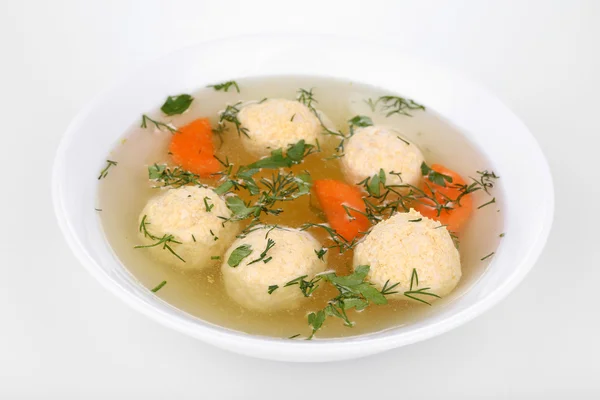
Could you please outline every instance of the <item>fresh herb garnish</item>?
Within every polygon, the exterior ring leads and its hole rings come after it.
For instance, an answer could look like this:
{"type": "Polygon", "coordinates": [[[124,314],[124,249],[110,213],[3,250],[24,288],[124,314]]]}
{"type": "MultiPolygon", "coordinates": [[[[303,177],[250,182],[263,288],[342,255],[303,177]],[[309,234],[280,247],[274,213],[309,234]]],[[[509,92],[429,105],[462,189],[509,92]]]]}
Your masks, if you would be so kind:
{"type": "Polygon", "coordinates": [[[313,228],[317,228],[325,230],[329,235],[329,239],[333,241],[334,244],[328,247],[329,249],[334,248],[338,248],[341,254],[354,248],[357,244],[357,240],[356,238],[349,242],[335,230],[326,224],[304,223],[300,228],[300,230],[307,230],[313,228]]]}
{"type": "Polygon", "coordinates": [[[496,201],[495,197],[493,198],[491,198],[493,199],[483,204],[476,208],[479,209],[480,209],[488,205],[495,203],[496,201]]]}
{"type": "Polygon", "coordinates": [[[418,222],[422,221],[422,218],[416,218],[418,219],[408,220],[408,222],[418,222]]]}
{"type": "Polygon", "coordinates": [[[148,166],[148,178],[162,184],[155,187],[165,187],[170,186],[176,188],[187,185],[203,186],[200,181],[201,177],[198,175],[176,166],[172,168],[162,164],[155,164],[148,166]]]}
{"type": "Polygon", "coordinates": [[[418,275],[416,269],[413,269],[411,276],[410,286],[409,291],[405,291],[403,294],[407,297],[414,300],[431,306],[431,304],[425,300],[415,296],[429,296],[437,298],[442,298],[436,294],[429,292],[430,288],[429,287],[418,289],[413,289],[413,287],[419,287],[419,282],[418,275]]]}
{"type": "Polygon", "coordinates": [[[156,241],[155,243],[147,245],[138,245],[133,248],[147,248],[154,247],[162,245],[162,248],[168,251],[180,260],[185,263],[185,260],[174,251],[171,246],[173,244],[181,244],[181,242],[177,241],[173,235],[169,234],[165,234],[161,237],[156,236],[148,231],[147,227],[150,223],[147,220],[147,215],[144,215],[142,219],[139,227],[139,231],[143,233],[145,237],[156,241]]]}
{"type": "Polygon", "coordinates": [[[399,136],[396,137],[407,145],[411,145],[409,144],[411,143],[401,137],[399,136]]]}
{"type": "Polygon", "coordinates": [[[98,180],[102,179],[107,177],[109,170],[112,166],[117,166],[118,163],[114,161],[110,160],[106,160],[107,164],[105,168],[101,171],[99,177],[98,175],[98,180]]]}
{"type": "Polygon", "coordinates": [[[220,240],[219,239],[214,233],[211,228],[209,231],[211,235],[212,236],[214,241],[220,240]]]}
{"type": "Polygon", "coordinates": [[[307,275],[303,275],[288,282],[283,286],[286,287],[293,286],[298,284],[301,291],[305,297],[310,297],[315,290],[320,286],[316,284],[321,280],[321,276],[317,276],[308,281],[304,278],[307,278],[307,275]]]}
{"type": "Polygon", "coordinates": [[[252,253],[252,249],[250,245],[245,244],[236,248],[231,254],[227,262],[229,266],[235,268],[241,263],[243,259],[247,257],[252,253]]]}
{"type": "Polygon", "coordinates": [[[380,103],[381,105],[380,110],[385,113],[386,117],[396,114],[408,116],[413,116],[407,111],[420,110],[425,110],[424,106],[417,103],[412,100],[397,96],[381,96],[375,102],[372,99],[364,100],[371,108],[373,112],[380,103]]]}
{"type": "Polygon", "coordinates": [[[279,286],[277,285],[270,285],[268,288],[268,294],[272,294],[273,292],[279,288],[279,286]]]}
{"type": "Polygon", "coordinates": [[[240,111],[240,106],[242,103],[241,101],[231,105],[227,105],[224,111],[219,114],[218,129],[222,132],[226,129],[225,122],[230,123],[234,125],[239,137],[242,133],[247,137],[249,137],[247,128],[242,127],[241,123],[238,118],[238,115],[240,111]]]}
{"type": "Polygon", "coordinates": [[[149,117],[145,114],[143,114],[142,117],[142,121],[140,127],[143,128],[147,128],[147,121],[148,121],[155,125],[156,129],[161,130],[164,128],[168,130],[169,132],[174,133],[180,133],[180,131],[176,129],[176,128],[169,124],[158,121],[155,120],[149,117]]]}
{"type": "Polygon", "coordinates": [[[209,201],[213,201],[207,196],[206,195],[203,199],[205,207],[206,212],[211,212],[214,206],[214,204],[210,204],[209,201]]]}
{"type": "Polygon", "coordinates": [[[95,208],[95,211],[101,212],[102,210],[103,209],[95,208]]]}
{"type": "Polygon", "coordinates": [[[260,257],[248,263],[248,265],[249,265],[262,261],[266,263],[272,259],[272,257],[266,258],[268,251],[275,245],[275,241],[270,238],[269,238],[265,249],[260,255],[260,257]]]}
{"type": "Polygon", "coordinates": [[[155,287],[151,290],[154,293],[158,292],[162,287],[166,285],[167,281],[163,281],[160,283],[155,287]]]}
{"type": "Polygon", "coordinates": [[[494,252],[491,253],[482,258],[481,257],[481,261],[483,261],[491,257],[496,253],[494,252]]]}
{"type": "Polygon", "coordinates": [[[505,236],[505,233],[502,233],[498,236],[501,238],[505,236]]]}
{"type": "Polygon", "coordinates": [[[220,256],[211,256],[211,260],[220,260],[220,256]]]}
{"type": "Polygon", "coordinates": [[[428,180],[435,184],[439,186],[446,187],[446,182],[450,183],[454,182],[451,176],[445,175],[436,171],[432,169],[424,162],[422,162],[421,167],[421,171],[422,175],[427,177],[428,180]]]}
{"type": "Polygon", "coordinates": [[[312,104],[314,103],[318,103],[319,102],[314,99],[313,90],[314,88],[307,90],[301,88],[297,91],[297,95],[296,100],[311,109],[315,109],[314,108],[312,104]]]}
{"type": "Polygon", "coordinates": [[[194,98],[188,94],[183,94],[176,96],[169,96],[161,108],[162,112],[169,116],[181,114],[187,110],[191,104],[194,98]]]}
{"type": "Polygon", "coordinates": [[[211,87],[216,91],[221,91],[228,92],[228,91],[232,86],[236,89],[237,93],[240,93],[240,89],[236,81],[229,81],[225,82],[213,85],[209,85],[206,87],[211,87]]]}
{"type": "Polygon", "coordinates": [[[323,248],[322,247],[319,251],[315,250],[314,251],[317,256],[320,260],[324,260],[324,256],[325,256],[328,250],[329,249],[323,248]]]}

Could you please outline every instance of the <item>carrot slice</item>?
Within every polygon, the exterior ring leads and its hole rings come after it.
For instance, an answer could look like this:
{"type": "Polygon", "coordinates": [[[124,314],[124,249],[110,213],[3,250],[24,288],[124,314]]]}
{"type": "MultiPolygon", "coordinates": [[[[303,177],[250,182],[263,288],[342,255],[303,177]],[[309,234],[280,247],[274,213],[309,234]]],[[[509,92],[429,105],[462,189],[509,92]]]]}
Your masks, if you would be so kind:
{"type": "Polygon", "coordinates": [[[319,203],[324,212],[331,227],[347,241],[351,241],[361,233],[366,231],[370,225],[368,218],[364,214],[366,210],[360,190],[356,186],[332,179],[314,180],[313,188],[319,203]]]}
{"type": "Polygon", "coordinates": [[[205,177],[218,172],[221,168],[219,162],[215,159],[214,154],[213,134],[208,118],[200,118],[179,129],[179,131],[173,134],[170,145],[170,149],[174,162],[186,170],[205,177]]]}
{"type": "MultiPolygon", "coordinates": [[[[451,204],[452,209],[442,209],[440,213],[436,210],[434,201],[426,198],[420,199],[413,204],[413,208],[418,211],[424,216],[438,221],[442,224],[447,226],[448,230],[454,232],[458,232],[462,229],[472,213],[473,205],[472,195],[468,194],[461,197],[458,203],[453,201],[451,204]]],[[[445,204],[450,199],[457,200],[462,193],[458,187],[460,185],[465,185],[464,179],[457,173],[439,164],[433,164],[430,168],[439,173],[448,176],[452,178],[452,182],[446,182],[446,186],[441,186],[430,181],[427,176],[424,180],[421,189],[429,196],[434,197],[439,204],[445,204]]]]}

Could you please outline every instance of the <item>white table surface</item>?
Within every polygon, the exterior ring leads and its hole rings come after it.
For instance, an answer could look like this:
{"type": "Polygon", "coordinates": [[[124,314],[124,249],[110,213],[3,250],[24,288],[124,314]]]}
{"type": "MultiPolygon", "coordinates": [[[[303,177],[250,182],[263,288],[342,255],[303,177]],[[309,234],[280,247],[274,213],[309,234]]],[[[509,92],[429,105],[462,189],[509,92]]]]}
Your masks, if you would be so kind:
{"type": "Polygon", "coordinates": [[[598,170],[600,94],[600,1],[348,1],[344,4],[324,1],[122,1],[79,1],[4,1],[0,11],[0,150],[3,178],[0,206],[0,398],[94,399],[181,398],[305,399],[310,398],[504,398],[600,398],[600,304],[595,293],[600,283],[600,174],[598,170]],[[482,83],[507,103],[532,130],[549,160],[555,179],[557,207],[553,232],[537,266],[515,292],[489,312],[462,327],[431,340],[364,359],[332,364],[289,364],[255,360],[219,350],[161,326],[130,309],[97,284],[71,254],[57,228],[50,199],[50,174],[54,151],[68,123],[84,105],[107,84],[157,56],[198,41],[239,34],[273,32],[326,32],[393,40],[398,46],[482,83]]]}

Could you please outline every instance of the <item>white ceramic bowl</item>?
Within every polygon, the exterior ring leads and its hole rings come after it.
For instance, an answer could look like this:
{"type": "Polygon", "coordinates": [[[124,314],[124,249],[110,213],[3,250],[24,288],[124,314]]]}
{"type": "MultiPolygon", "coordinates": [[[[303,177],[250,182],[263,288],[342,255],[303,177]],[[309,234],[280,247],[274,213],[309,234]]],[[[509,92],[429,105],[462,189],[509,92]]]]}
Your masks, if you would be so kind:
{"type": "Polygon", "coordinates": [[[548,166],[536,142],[523,123],[497,99],[472,83],[460,77],[409,56],[375,44],[328,37],[282,36],[274,37],[255,36],[235,38],[200,44],[159,59],[101,94],[72,122],[58,150],[53,174],[53,196],[59,224],[71,248],[85,267],[107,288],[137,310],[167,326],[225,349],[262,358],[293,361],[326,361],[360,357],[427,339],[463,324],[491,307],[513,290],[535,263],[546,241],[552,222],[554,201],[552,180],[548,166]],[[97,185],[97,173],[114,143],[141,114],[157,107],[167,95],[194,90],[207,84],[236,78],[285,74],[331,76],[382,87],[414,99],[439,113],[460,129],[487,155],[495,169],[501,172],[501,187],[504,193],[503,211],[506,236],[483,277],[465,294],[435,314],[410,325],[358,337],[307,342],[254,336],[213,325],[172,307],[140,285],[115,256],[106,241],[94,208],[97,185]]]}

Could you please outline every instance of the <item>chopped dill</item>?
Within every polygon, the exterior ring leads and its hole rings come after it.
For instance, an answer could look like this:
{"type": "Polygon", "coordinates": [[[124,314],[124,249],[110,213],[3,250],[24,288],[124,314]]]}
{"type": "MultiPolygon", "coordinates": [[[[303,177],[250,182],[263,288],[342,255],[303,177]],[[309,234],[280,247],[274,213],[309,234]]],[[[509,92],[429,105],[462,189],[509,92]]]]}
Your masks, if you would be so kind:
{"type": "Polygon", "coordinates": [[[207,196],[206,195],[203,199],[206,211],[207,212],[212,212],[210,211],[214,208],[214,204],[210,204],[209,201],[213,201],[207,196]]]}
{"type": "Polygon", "coordinates": [[[164,104],[162,105],[161,110],[164,113],[169,116],[181,114],[187,110],[191,104],[193,102],[194,98],[188,94],[182,94],[177,96],[168,96],[164,104]]]}
{"type": "Polygon", "coordinates": [[[483,261],[491,257],[496,253],[494,252],[491,253],[482,258],[481,257],[481,261],[483,261]]]}
{"type": "Polygon", "coordinates": [[[145,114],[143,114],[142,117],[142,121],[140,127],[143,128],[147,128],[147,121],[151,122],[158,130],[162,130],[162,128],[166,128],[169,132],[174,133],[180,133],[180,131],[176,129],[176,128],[169,124],[154,120],[145,114]]]}
{"type": "Polygon", "coordinates": [[[177,258],[185,263],[185,260],[174,251],[171,246],[173,244],[181,244],[181,242],[177,241],[173,235],[169,234],[165,234],[161,237],[156,236],[148,231],[147,227],[150,223],[147,220],[147,215],[144,215],[139,226],[139,231],[146,237],[157,242],[147,245],[138,245],[133,247],[137,249],[140,248],[149,248],[158,246],[162,245],[163,250],[167,250],[177,258]]]}
{"type": "Polygon", "coordinates": [[[260,254],[259,258],[255,259],[247,264],[249,265],[262,261],[266,263],[272,259],[272,257],[266,258],[268,251],[275,245],[275,241],[270,238],[269,237],[265,250],[260,254]]]}
{"type": "Polygon", "coordinates": [[[228,81],[226,82],[225,82],[213,85],[209,85],[206,87],[211,87],[216,91],[221,91],[228,92],[228,90],[232,87],[234,87],[238,94],[239,92],[240,94],[240,89],[236,81],[228,81]]]}
{"type": "Polygon", "coordinates": [[[495,203],[496,201],[495,196],[493,199],[479,206],[477,209],[480,209],[488,205],[495,203]]]}
{"type": "Polygon", "coordinates": [[[112,166],[117,166],[118,163],[114,161],[110,160],[106,160],[107,164],[105,168],[100,172],[100,174],[97,179],[99,180],[107,177],[109,170],[112,166]]]}
{"type": "Polygon", "coordinates": [[[154,293],[158,292],[162,287],[166,285],[167,281],[163,281],[160,283],[155,287],[151,290],[154,293]]]}

